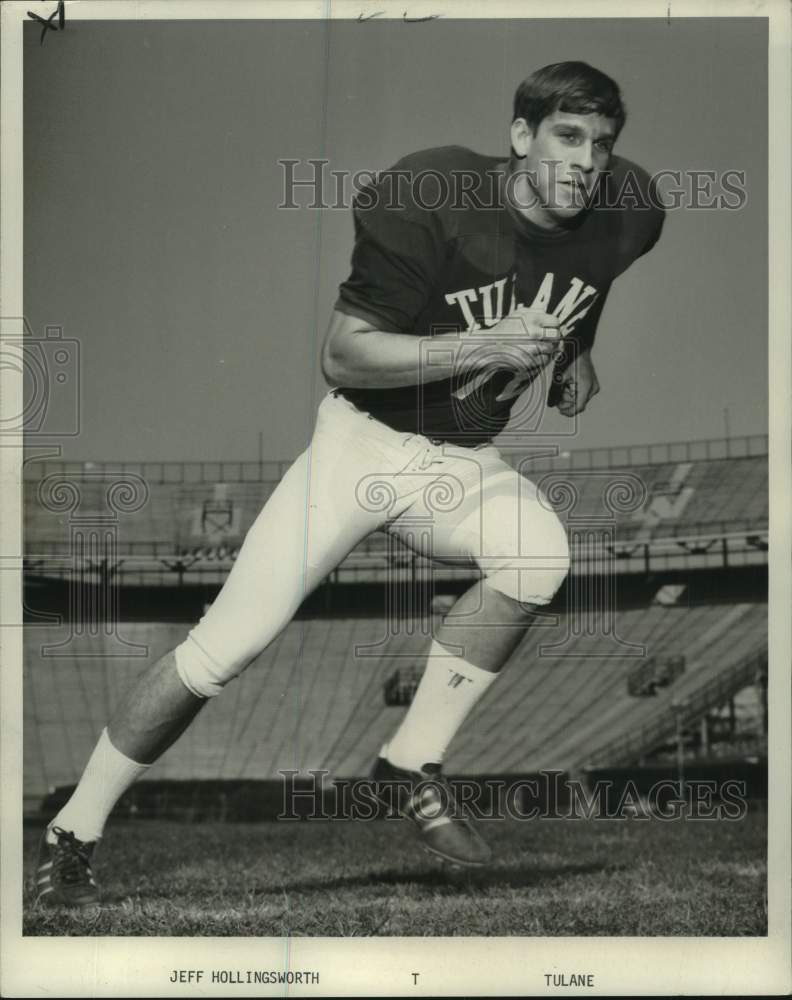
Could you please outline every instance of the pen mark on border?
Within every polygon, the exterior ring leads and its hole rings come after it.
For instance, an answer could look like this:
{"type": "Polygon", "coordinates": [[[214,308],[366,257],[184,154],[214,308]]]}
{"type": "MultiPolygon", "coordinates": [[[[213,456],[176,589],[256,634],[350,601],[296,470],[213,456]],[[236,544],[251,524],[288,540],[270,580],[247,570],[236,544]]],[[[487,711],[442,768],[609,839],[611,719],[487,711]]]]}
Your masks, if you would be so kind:
{"type": "Polygon", "coordinates": [[[43,45],[44,39],[48,31],[65,30],[65,7],[64,0],[58,0],[58,6],[46,20],[34,12],[27,11],[27,16],[43,25],[40,40],[40,45],[43,45]],[[53,21],[57,14],[58,20],[58,25],[54,24],[53,21]]]}
{"type": "MultiPolygon", "coordinates": [[[[403,23],[421,23],[440,18],[443,15],[436,14],[420,17],[408,17],[407,11],[404,11],[402,18],[403,23]]],[[[378,11],[367,15],[361,12],[357,18],[357,23],[363,23],[386,14],[385,11],[378,11]]]]}

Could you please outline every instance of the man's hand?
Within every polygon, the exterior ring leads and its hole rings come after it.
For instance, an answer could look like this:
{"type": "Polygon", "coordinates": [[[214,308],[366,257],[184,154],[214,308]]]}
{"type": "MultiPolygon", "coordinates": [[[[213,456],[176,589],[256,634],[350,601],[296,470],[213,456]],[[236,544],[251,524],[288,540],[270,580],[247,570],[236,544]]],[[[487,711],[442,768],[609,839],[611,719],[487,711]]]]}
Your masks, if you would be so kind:
{"type": "Polygon", "coordinates": [[[366,388],[391,388],[424,384],[459,377],[466,369],[475,370],[488,369],[538,373],[552,361],[559,345],[560,319],[541,311],[522,308],[491,327],[461,335],[456,331],[422,337],[379,330],[370,322],[336,309],[333,313],[322,350],[322,371],[329,384],[366,388]],[[434,355],[428,364],[424,349],[427,343],[434,344],[448,342],[453,349],[442,359],[434,355]]]}
{"type": "Polygon", "coordinates": [[[560,397],[556,405],[560,413],[570,418],[583,411],[591,399],[600,391],[600,387],[589,351],[585,351],[578,356],[563,373],[561,386],[560,397]]]}
{"type": "Polygon", "coordinates": [[[505,338],[540,339],[558,339],[560,335],[559,329],[561,325],[561,321],[558,316],[539,310],[521,306],[503,317],[498,323],[484,331],[485,335],[493,336],[497,339],[505,338]]]}
{"type": "Polygon", "coordinates": [[[499,366],[513,368],[518,371],[538,371],[545,367],[554,359],[559,347],[561,320],[556,316],[539,310],[520,307],[500,320],[497,324],[483,330],[476,330],[462,335],[462,343],[468,342],[474,352],[496,357],[499,366]]]}

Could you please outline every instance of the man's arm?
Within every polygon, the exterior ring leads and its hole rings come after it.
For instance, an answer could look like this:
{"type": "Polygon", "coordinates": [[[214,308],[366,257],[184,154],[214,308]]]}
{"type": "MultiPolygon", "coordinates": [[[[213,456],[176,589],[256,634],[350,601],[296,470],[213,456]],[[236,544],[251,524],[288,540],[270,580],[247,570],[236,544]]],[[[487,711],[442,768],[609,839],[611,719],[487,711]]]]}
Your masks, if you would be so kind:
{"type": "Polygon", "coordinates": [[[561,414],[568,417],[572,417],[583,411],[594,396],[601,390],[591,357],[590,347],[579,354],[561,376],[562,380],[561,384],[556,386],[554,393],[549,401],[549,405],[556,406],[561,414]]]}
{"type": "Polygon", "coordinates": [[[497,352],[498,361],[506,368],[511,355],[516,369],[541,368],[550,362],[557,349],[559,320],[556,316],[533,310],[519,310],[488,330],[471,334],[445,333],[431,337],[432,344],[441,342],[448,349],[447,356],[440,364],[435,357],[429,367],[425,362],[425,343],[430,338],[378,330],[369,322],[336,309],[333,313],[322,350],[321,365],[324,376],[330,384],[362,388],[395,388],[445,380],[459,372],[469,351],[480,353],[482,335],[491,338],[493,350],[497,352]]]}
{"type": "Polygon", "coordinates": [[[323,346],[321,364],[325,379],[332,385],[347,385],[357,388],[391,388],[414,385],[420,381],[423,373],[424,381],[437,381],[450,377],[452,366],[432,366],[422,373],[421,365],[422,338],[407,334],[387,332],[380,330],[364,320],[335,309],[332,315],[323,346]]]}

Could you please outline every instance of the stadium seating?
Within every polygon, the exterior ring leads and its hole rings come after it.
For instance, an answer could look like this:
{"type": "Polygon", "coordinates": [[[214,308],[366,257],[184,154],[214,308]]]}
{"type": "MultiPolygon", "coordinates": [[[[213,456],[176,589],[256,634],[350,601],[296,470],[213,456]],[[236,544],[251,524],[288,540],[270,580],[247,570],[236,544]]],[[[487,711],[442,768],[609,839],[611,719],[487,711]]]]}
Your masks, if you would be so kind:
{"type": "MultiPolygon", "coordinates": [[[[450,773],[523,773],[545,768],[583,767],[602,745],[633,735],[670,704],[766,645],[767,605],[763,603],[665,608],[655,604],[616,615],[617,636],[637,646],[623,652],[668,655],[686,651],[687,672],[652,699],[631,697],[625,678],[641,656],[615,655],[612,637],[572,634],[566,614],[528,633],[499,680],[482,699],[448,755],[450,773]]],[[[419,666],[429,638],[406,624],[389,636],[378,618],[324,618],[293,621],[235,684],[206,707],[186,734],[151,770],[146,778],[274,778],[280,769],[325,769],[337,776],[364,775],[406,710],[385,704],[383,685],[396,666],[419,666]]],[[[118,632],[128,641],[149,644],[148,657],[121,657],[105,637],[81,639],[84,655],[68,661],[41,655],[41,645],[57,642],[60,630],[29,627],[26,634],[25,693],[25,796],[34,804],[52,787],[74,783],[110,711],[144,667],[182,639],[187,627],[153,622],[121,624],[118,632]]]]}
{"type": "MultiPolygon", "coordinates": [[[[40,581],[68,574],[78,538],[115,532],[120,584],[151,582],[169,585],[155,601],[162,609],[104,631],[76,626],[46,627],[31,620],[25,630],[24,695],[24,791],[27,808],[35,809],[47,791],[76,781],[100,731],[123,692],[149,663],[180,642],[190,625],[167,622],[181,582],[204,580],[220,584],[244,535],[289,463],[154,463],[114,467],[31,463],[26,472],[24,502],[27,569],[40,581]],[[108,501],[108,485],[120,477],[132,485],[108,501]]],[[[635,760],[668,738],[680,712],[700,712],[723,703],[760,668],[767,649],[767,603],[761,580],[747,597],[744,585],[732,593],[728,568],[693,604],[682,577],[633,579],[615,620],[598,611],[594,563],[580,566],[564,600],[577,611],[546,614],[525,637],[502,676],[479,703],[449,752],[447,770],[459,774],[510,774],[635,760]],[[631,695],[627,679],[640,663],[683,654],[686,670],[651,697],[631,695]]],[[[406,710],[385,700],[383,687],[397,668],[421,669],[429,640],[428,621],[408,616],[387,623],[382,614],[355,610],[297,617],[224,695],[210,702],[179,742],[148,772],[147,779],[259,779],[277,776],[279,769],[324,769],[339,777],[364,774],[406,710]]],[[[609,513],[625,546],[732,531],[759,534],[767,528],[767,455],[752,445],[738,458],[703,443],[702,448],[668,446],[658,461],[647,450],[642,462],[619,462],[621,449],[607,455],[614,467],[604,468],[595,455],[526,463],[523,471],[553,496],[567,483],[578,499],[568,515],[571,527],[591,523],[609,513]],[[609,484],[628,478],[645,492],[644,503],[610,511],[604,500],[609,484]]],[[[393,579],[392,565],[413,565],[413,555],[380,533],[363,541],[332,578],[344,582],[393,579]]],[[[763,567],[767,556],[758,545],[754,554],[763,567]]],[[[630,570],[640,572],[644,564],[639,556],[630,570]]],[[[448,569],[445,578],[470,572],[448,569]]]]}
{"type": "MultiPolygon", "coordinates": [[[[532,471],[530,462],[519,467],[553,498],[555,490],[568,484],[578,496],[570,514],[579,524],[608,515],[617,526],[618,537],[626,541],[696,533],[705,530],[735,531],[766,527],[768,514],[767,481],[767,456],[763,455],[742,458],[660,464],[609,470],[532,471]],[[622,476],[627,473],[639,499],[642,483],[646,498],[639,507],[622,511],[607,498],[607,487],[622,476]]],[[[140,480],[144,496],[138,510],[117,512],[111,523],[116,525],[119,553],[189,553],[201,550],[211,558],[221,545],[229,549],[238,546],[277,482],[255,482],[172,483],[140,480]]],[[[69,553],[70,540],[69,511],[60,509],[53,499],[56,485],[32,479],[32,473],[25,483],[25,524],[26,554],[69,553]]],[[[81,520],[96,515],[95,526],[113,510],[108,507],[108,485],[115,481],[112,469],[101,473],[94,469],[88,479],[75,473],[72,482],[80,497],[78,514],[81,520]]],[[[350,557],[350,561],[386,555],[389,541],[380,534],[365,540],[350,557]]]]}
{"type": "MultiPolygon", "coordinates": [[[[516,770],[536,770],[547,767],[568,769],[582,766],[596,756],[600,744],[608,743],[627,734],[633,734],[654,715],[695,687],[700,671],[714,672],[723,671],[766,643],[766,605],[738,605],[725,612],[721,605],[697,609],[663,609],[662,632],[646,645],[656,654],[686,651],[688,666],[687,673],[653,699],[636,699],[630,695],[625,682],[628,660],[622,661],[604,696],[591,698],[587,705],[570,712],[569,705],[555,706],[560,712],[550,732],[528,733],[520,751],[517,747],[502,750],[494,766],[511,759],[516,770]],[[733,628],[741,638],[735,641],[733,628]]],[[[634,619],[624,628],[635,627],[643,635],[642,621],[631,612],[623,617],[634,619]]],[[[545,706],[536,712],[546,722],[552,715],[545,706]]],[[[530,703],[523,708],[532,709],[530,703]]]]}

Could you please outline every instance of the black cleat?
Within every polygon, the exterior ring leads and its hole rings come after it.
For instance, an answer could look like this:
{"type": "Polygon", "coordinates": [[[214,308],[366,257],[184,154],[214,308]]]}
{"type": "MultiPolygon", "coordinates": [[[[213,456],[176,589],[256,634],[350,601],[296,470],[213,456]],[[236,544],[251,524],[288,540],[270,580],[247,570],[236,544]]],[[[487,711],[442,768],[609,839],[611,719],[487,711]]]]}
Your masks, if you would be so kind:
{"type": "Polygon", "coordinates": [[[92,856],[97,842],[86,843],[77,839],[73,833],[54,826],[50,830],[56,837],[56,843],[52,844],[47,841],[47,831],[43,834],[39,849],[36,877],[37,902],[46,906],[86,907],[99,905],[101,897],[99,889],[94,879],[91,864],[92,856]]]}
{"type": "Polygon", "coordinates": [[[376,797],[384,804],[415,823],[425,850],[454,865],[468,867],[481,867],[492,859],[491,849],[478,833],[469,817],[458,804],[451,786],[442,774],[439,764],[425,764],[420,771],[412,771],[396,767],[385,758],[379,756],[371,775],[376,797]]]}

